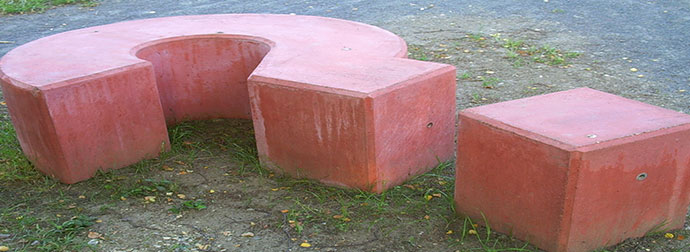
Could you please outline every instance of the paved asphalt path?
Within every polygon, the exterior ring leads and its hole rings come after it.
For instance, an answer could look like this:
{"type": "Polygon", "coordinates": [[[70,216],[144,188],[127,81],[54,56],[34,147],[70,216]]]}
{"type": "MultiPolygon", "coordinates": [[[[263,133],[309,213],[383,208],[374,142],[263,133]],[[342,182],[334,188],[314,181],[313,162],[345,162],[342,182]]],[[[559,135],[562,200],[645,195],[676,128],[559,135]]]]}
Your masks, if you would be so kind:
{"type": "MultiPolygon", "coordinates": [[[[570,1],[566,0],[462,1],[458,0],[436,1],[379,1],[367,0],[282,1],[145,0],[101,0],[101,4],[93,8],[82,8],[78,6],[70,6],[53,9],[41,14],[21,15],[0,17],[0,40],[13,41],[9,44],[0,44],[0,56],[15,47],[47,35],[74,29],[120,21],[164,16],[221,13],[292,13],[340,18],[375,24],[401,16],[428,14],[445,14],[459,17],[466,16],[493,18],[520,16],[537,20],[556,22],[562,31],[572,31],[592,39],[594,48],[590,49],[604,60],[619,61],[625,56],[634,62],[623,62],[637,68],[651,80],[662,83],[664,91],[674,92],[680,89],[690,90],[690,0],[657,1],[623,0],[584,0],[570,1]]],[[[687,98],[690,103],[690,92],[685,92],[687,98]]]]}

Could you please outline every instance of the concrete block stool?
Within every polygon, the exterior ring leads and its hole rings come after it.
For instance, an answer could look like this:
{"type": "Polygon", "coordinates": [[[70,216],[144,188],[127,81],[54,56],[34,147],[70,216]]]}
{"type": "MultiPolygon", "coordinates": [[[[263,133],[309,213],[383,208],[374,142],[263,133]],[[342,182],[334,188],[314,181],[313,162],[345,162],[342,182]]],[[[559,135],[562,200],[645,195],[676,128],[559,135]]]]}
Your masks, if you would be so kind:
{"type": "Polygon", "coordinates": [[[65,32],[27,43],[7,53],[0,61],[0,84],[23,151],[36,168],[69,184],[90,178],[96,171],[120,168],[157,155],[170,146],[166,127],[187,120],[222,118],[252,118],[261,162],[277,171],[300,177],[316,179],[328,184],[379,192],[434,167],[438,161],[451,159],[454,155],[455,67],[448,65],[407,59],[407,46],[400,37],[374,26],[338,19],[307,16],[244,14],[169,17],[130,21],[65,32]]]}
{"type": "Polygon", "coordinates": [[[639,237],[650,231],[682,228],[690,201],[690,119],[688,115],[586,88],[571,90],[467,109],[459,113],[458,146],[455,201],[458,212],[480,221],[485,217],[492,229],[520,238],[548,251],[586,251],[618,243],[629,237],[639,237]]]}

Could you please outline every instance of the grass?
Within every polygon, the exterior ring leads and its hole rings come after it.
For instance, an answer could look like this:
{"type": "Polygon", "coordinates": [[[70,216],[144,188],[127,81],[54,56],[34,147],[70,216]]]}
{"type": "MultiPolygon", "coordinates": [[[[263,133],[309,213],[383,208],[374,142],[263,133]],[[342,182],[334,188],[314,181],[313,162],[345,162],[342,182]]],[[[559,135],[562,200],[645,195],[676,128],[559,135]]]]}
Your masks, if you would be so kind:
{"type": "Polygon", "coordinates": [[[501,47],[507,49],[506,58],[512,61],[514,67],[520,67],[526,64],[525,59],[528,59],[533,62],[546,64],[552,66],[567,66],[570,64],[569,59],[573,59],[581,56],[581,53],[561,50],[547,45],[538,46],[530,45],[523,40],[508,38],[501,38],[499,34],[494,36],[496,42],[500,44],[501,47]]]}
{"type": "Polygon", "coordinates": [[[483,35],[478,33],[470,33],[466,35],[467,37],[476,42],[486,41],[486,37],[483,35]]]}
{"type": "Polygon", "coordinates": [[[39,12],[45,11],[47,9],[52,8],[58,6],[72,4],[80,4],[83,6],[87,6],[89,7],[97,5],[99,3],[92,0],[0,0],[0,14],[21,14],[39,12]]]}
{"type": "Polygon", "coordinates": [[[206,203],[202,200],[188,200],[182,202],[176,206],[170,208],[169,211],[173,213],[178,214],[184,211],[191,210],[202,210],[207,208],[206,203]]]}
{"type": "Polygon", "coordinates": [[[408,58],[417,60],[426,61],[435,60],[436,57],[431,53],[429,53],[420,46],[416,45],[409,45],[408,50],[408,58]]]}
{"type": "MultiPolygon", "coordinates": [[[[89,247],[79,236],[89,227],[95,224],[95,218],[83,215],[78,215],[71,217],[38,218],[31,214],[32,209],[27,205],[17,205],[13,207],[0,209],[0,222],[4,228],[8,227],[11,229],[0,230],[0,232],[12,231],[15,239],[23,240],[25,245],[29,245],[36,250],[47,251],[55,251],[76,250],[89,247]]],[[[28,248],[29,246],[17,247],[17,252],[28,248]]]]}
{"type": "Polygon", "coordinates": [[[494,77],[484,78],[486,77],[482,77],[479,79],[483,82],[481,82],[482,86],[483,87],[487,89],[492,89],[496,87],[496,85],[500,83],[501,81],[501,79],[494,77]]]}
{"type": "Polygon", "coordinates": [[[0,114],[0,182],[11,181],[29,181],[38,179],[42,177],[30,164],[21,151],[19,143],[16,137],[16,133],[7,115],[0,114]]]}
{"type": "Polygon", "coordinates": [[[502,235],[492,232],[491,227],[486,217],[482,213],[482,218],[483,226],[480,226],[468,217],[464,218],[462,226],[463,225],[460,242],[470,237],[476,238],[481,247],[474,250],[481,250],[489,252],[510,251],[534,251],[530,248],[530,244],[526,242],[521,246],[506,246],[504,243],[504,239],[501,239],[502,235]]]}

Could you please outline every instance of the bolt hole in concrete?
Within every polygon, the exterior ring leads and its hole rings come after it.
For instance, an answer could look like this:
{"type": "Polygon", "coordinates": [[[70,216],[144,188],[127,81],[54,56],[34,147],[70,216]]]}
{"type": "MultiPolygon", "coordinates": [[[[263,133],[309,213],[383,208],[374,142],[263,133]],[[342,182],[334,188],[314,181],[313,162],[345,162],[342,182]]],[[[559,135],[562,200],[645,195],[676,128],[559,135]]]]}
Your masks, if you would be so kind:
{"type": "Polygon", "coordinates": [[[426,126],[428,128],[432,128],[433,126],[433,122],[429,122],[426,126]]]}
{"type": "Polygon", "coordinates": [[[641,173],[637,175],[636,179],[639,181],[645,180],[648,176],[647,173],[641,173]]]}

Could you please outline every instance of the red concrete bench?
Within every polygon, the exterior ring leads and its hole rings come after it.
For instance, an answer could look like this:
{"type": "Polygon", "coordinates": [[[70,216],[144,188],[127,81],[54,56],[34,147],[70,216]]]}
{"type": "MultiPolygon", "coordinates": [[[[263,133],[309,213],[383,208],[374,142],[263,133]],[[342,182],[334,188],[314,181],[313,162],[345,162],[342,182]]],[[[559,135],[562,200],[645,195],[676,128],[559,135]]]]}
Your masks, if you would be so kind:
{"type": "Polygon", "coordinates": [[[389,32],[366,24],[320,17],[246,14],[229,15],[182,16],[132,21],[70,31],[37,40],[14,49],[0,60],[0,74],[3,93],[24,152],[38,169],[67,183],[73,183],[92,177],[96,171],[123,167],[156,155],[170,146],[166,126],[187,120],[218,118],[252,118],[261,162],[271,168],[295,176],[317,179],[325,183],[380,192],[434,166],[438,161],[451,159],[454,151],[455,71],[454,66],[406,59],[406,42],[389,32]]]}
{"type": "Polygon", "coordinates": [[[528,241],[548,251],[586,251],[618,243],[627,238],[643,236],[650,231],[682,228],[690,201],[690,116],[586,88],[573,90],[472,108],[460,112],[455,199],[458,212],[479,220],[487,219],[491,228],[528,241]]]}

